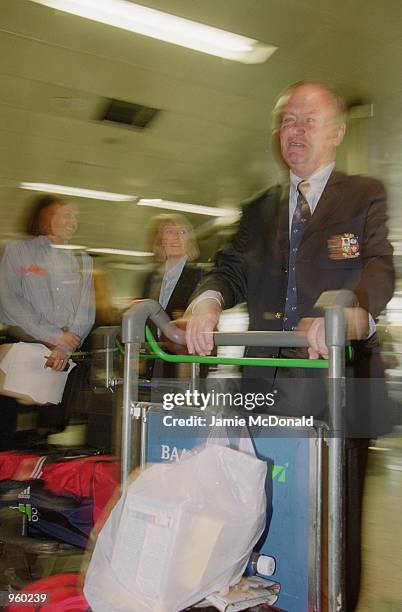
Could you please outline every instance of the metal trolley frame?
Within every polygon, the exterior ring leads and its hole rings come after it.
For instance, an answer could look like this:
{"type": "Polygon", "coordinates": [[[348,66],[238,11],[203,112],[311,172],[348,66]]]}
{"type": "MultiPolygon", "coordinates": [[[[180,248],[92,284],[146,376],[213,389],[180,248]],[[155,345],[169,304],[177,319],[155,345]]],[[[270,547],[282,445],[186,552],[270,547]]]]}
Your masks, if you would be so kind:
{"type": "MultiPolygon", "coordinates": [[[[161,351],[146,328],[146,323],[149,318],[158,326],[169,339],[179,344],[184,344],[184,333],[173,325],[159,304],[153,300],[142,300],[135,303],[123,316],[122,339],[125,346],[124,366],[122,430],[121,459],[122,483],[124,487],[133,466],[133,450],[132,419],[141,419],[143,429],[145,425],[144,411],[148,406],[138,402],[139,359],[141,344],[147,339],[156,355],[169,361],[194,363],[215,363],[231,365],[252,365],[284,367],[328,368],[328,385],[329,429],[328,442],[329,450],[328,473],[328,595],[330,612],[345,612],[344,583],[344,487],[345,465],[345,441],[343,427],[345,404],[345,359],[346,327],[343,306],[333,305],[325,309],[325,327],[326,343],[329,351],[328,360],[320,360],[261,358],[225,358],[167,354],[161,351]]],[[[307,339],[295,332],[255,332],[227,333],[216,332],[214,336],[215,346],[307,347],[307,339]]],[[[140,463],[145,464],[145,444],[141,449],[140,463]]],[[[319,562],[315,568],[319,574],[319,562]]],[[[145,440],[145,429],[141,432],[145,440]]]]}

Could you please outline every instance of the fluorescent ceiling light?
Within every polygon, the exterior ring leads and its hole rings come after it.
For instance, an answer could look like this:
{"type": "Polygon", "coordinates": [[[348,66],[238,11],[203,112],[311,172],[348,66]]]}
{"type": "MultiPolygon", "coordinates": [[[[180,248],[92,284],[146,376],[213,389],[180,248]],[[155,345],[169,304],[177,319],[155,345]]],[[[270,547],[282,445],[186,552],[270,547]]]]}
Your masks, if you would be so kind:
{"type": "Polygon", "coordinates": [[[87,252],[105,254],[118,255],[134,257],[146,257],[153,256],[153,253],[151,252],[136,251],[116,249],[112,248],[89,248],[87,252]]]}
{"type": "Polygon", "coordinates": [[[180,211],[181,212],[186,212],[195,214],[199,214],[218,217],[223,217],[236,216],[240,213],[237,210],[213,207],[179,202],[170,201],[159,199],[151,199],[143,198],[137,201],[137,205],[180,211]]]}
{"type": "MultiPolygon", "coordinates": [[[[123,262],[108,262],[106,267],[110,270],[120,270],[139,271],[143,270],[145,271],[149,271],[149,263],[123,262]]],[[[117,299],[115,298],[112,300],[114,301],[117,299]]]]}
{"type": "Polygon", "coordinates": [[[202,52],[227,59],[244,63],[263,63],[276,51],[277,47],[261,43],[253,39],[172,15],[164,12],[142,6],[123,0],[30,0],[36,3],[85,18],[106,24],[202,52]]]}
{"type": "Polygon", "coordinates": [[[51,244],[52,248],[63,250],[67,250],[76,251],[74,250],[86,251],[87,247],[82,245],[68,244],[51,244]]]}
{"type": "Polygon", "coordinates": [[[63,250],[70,250],[74,251],[77,250],[86,251],[92,253],[106,254],[117,255],[121,255],[133,257],[148,257],[154,254],[151,252],[136,251],[116,249],[112,248],[92,248],[85,246],[81,245],[69,244],[52,244],[52,248],[63,250]]]}
{"type": "Polygon", "coordinates": [[[86,198],[101,200],[120,202],[127,202],[136,200],[138,196],[132,195],[100,191],[68,186],[43,183],[23,182],[19,184],[19,188],[33,191],[37,191],[55,194],[86,198]]]}

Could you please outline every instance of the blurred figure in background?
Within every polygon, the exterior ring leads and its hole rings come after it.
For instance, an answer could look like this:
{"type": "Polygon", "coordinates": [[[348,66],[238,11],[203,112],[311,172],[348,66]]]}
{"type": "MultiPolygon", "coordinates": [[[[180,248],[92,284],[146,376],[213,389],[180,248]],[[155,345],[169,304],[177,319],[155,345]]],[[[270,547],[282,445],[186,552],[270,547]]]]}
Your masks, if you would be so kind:
{"type": "Polygon", "coordinates": [[[93,277],[95,293],[96,307],[96,319],[95,321],[96,327],[101,326],[119,326],[121,323],[122,313],[114,306],[112,298],[112,292],[110,288],[107,275],[103,269],[99,267],[95,267],[93,273],[93,277]]]}
{"type": "MultiPolygon", "coordinates": [[[[2,322],[8,326],[8,343],[21,341],[45,345],[49,350],[43,367],[59,372],[65,371],[71,354],[79,348],[90,332],[95,320],[95,309],[92,272],[92,260],[86,253],[63,249],[77,229],[77,205],[50,195],[44,195],[36,199],[30,212],[25,229],[33,238],[11,242],[5,249],[0,266],[0,317],[2,322]]],[[[68,378],[65,394],[78,375],[75,368],[68,378]]],[[[65,409],[63,396],[60,410],[54,420],[59,421],[65,409]]],[[[55,428],[60,428],[61,422],[55,428]]]]}
{"type": "MultiPolygon", "coordinates": [[[[202,278],[202,270],[189,263],[198,257],[199,252],[193,228],[183,215],[176,214],[163,214],[157,216],[152,220],[149,233],[149,250],[153,250],[156,267],[146,278],[143,293],[143,297],[157,300],[172,319],[179,319],[185,311],[191,295],[202,278]]],[[[178,364],[157,361],[148,364],[146,378],[155,377],[174,378],[178,377],[178,364]]],[[[186,353],[185,347],[175,347],[168,343],[165,347],[173,352],[186,353]]],[[[157,331],[153,328],[154,336],[157,331]]]]}

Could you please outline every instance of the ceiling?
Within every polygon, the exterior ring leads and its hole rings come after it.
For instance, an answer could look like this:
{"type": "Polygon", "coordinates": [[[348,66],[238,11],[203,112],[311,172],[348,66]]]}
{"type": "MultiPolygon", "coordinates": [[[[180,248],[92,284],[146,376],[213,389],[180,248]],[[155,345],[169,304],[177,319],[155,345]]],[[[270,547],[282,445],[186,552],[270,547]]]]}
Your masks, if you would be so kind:
{"type": "MultiPolygon", "coordinates": [[[[352,103],[374,103],[376,110],[367,143],[368,169],[385,180],[390,189],[393,226],[397,236],[402,223],[399,211],[400,167],[402,160],[402,81],[399,74],[402,63],[402,5],[399,0],[388,0],[385,6],[380,0],[222,0],[147,0],[141,4],[251,37],[279,48],[265,64],[246,65],[213,57],[49,9],[26,0],[1,0],[0,25],[0,200],[2,214],[1,239],[14,238],[18,228],[18,220],[31,194],[18,188],[20,181],[46,182],[231,208],[248,198],[277,178],[277,170],[271,154],[269,136],[270,110],[277,93],[289,83],[302,79],[322,79],[337,89],[352,103]],[[162,110],[145,130],[137,130],[103,123],[97,119],[107,97],[153,107],[162,110]]],[[[136,250],[145,248],[145,226],[155,211],[134,204],[80,200],[80,228],[75,242],[94,247],[110,247],[136,250]]],[[[208,217],[191,215],[194,224],[206,223],[208,217]]]]}

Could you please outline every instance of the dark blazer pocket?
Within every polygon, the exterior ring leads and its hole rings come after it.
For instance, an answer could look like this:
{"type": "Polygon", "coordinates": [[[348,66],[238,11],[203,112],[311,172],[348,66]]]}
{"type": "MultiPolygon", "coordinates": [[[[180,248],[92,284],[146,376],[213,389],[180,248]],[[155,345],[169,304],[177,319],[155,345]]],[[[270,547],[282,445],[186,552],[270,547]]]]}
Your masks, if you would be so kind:
{"type": "Polygon", "coordinates": [[[321,269],[332,270],[351,269],[355,270],[363,267],[362,259],[360,255],[357,257],[348,257],[340,259],[332,259],[328,257],[325,259],[321,259],[317,261],[317,267],[321,269]]]}

